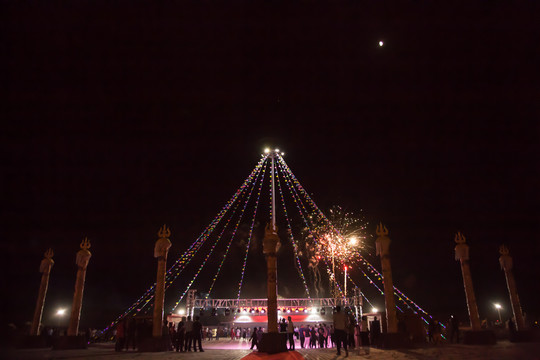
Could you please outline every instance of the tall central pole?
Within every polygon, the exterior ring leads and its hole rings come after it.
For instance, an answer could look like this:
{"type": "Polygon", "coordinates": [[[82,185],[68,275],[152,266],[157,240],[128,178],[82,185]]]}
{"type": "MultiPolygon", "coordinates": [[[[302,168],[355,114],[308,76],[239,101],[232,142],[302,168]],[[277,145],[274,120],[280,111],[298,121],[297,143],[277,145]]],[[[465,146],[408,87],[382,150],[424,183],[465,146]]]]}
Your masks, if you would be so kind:
{"type": "MultiPolygon", "coordinates": [[[[266,225],[263,243],[263,252],[266,258],[267,266],[267,326],[268,332],[264,334],[258,346],[259,352],[274,353],[284,352],[287,351],[285,340],[278,331],[277,312],[277,252],[280,246],[279,237],[277,233],[276,218],[275,193],[275,157],[279,150],[275,149],[269,155],[271,159],[271,194],[272,198],[271,209],[271,222],[266,225]]],[[[267,153],[271,150],[268,149],[264,151],[267,153]]]]}
{"type": "Polygon", "coordinates": [[[275,152],[272,152],[270,156],[272,161],[271,166],[271,174],[272,184],[271,188],[272,204],[272,226],[275,230],[276,226],[276,215],[275,194],[275,152]]]}

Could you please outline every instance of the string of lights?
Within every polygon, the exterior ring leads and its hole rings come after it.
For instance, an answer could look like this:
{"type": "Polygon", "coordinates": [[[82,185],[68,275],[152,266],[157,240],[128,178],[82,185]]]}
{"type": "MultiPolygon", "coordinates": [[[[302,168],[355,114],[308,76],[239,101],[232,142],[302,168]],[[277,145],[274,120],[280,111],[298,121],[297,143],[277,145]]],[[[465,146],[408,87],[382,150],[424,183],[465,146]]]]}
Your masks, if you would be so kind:
{"type": "MultiPolygon", "coordinates": [[[[224,263],[226,259],[238,228],[241,218],[240,218],[238,222],[236,224],[235,228],[227,245],[224,255],[212,280],[212,282],[206,295],[206,298],[208,298],[213,289],[218,278],[224,263]]],[[[253,182],[249,193],[249,197],[251,197],[252,192],[255,187],[261,172],[261,167],[259,167],[259,171],[257,175],[257,181],[253,182]]],[[[245,207],[242,211],[242,214],[245,209],[245,207]]]]}
{"type": "MultiPolygon", "coordinates": [[[[283,158],[279,158],[279,162],[283,164],[283,166],[286,170],[295,185],[308,201],[312,208],[324,219],[325,219],[330,226],[339,235],[339,231],[332,226],[330,221],[326,217],[322,211],[311,198],[300,183],[296,178],[288,166],[285,162],[283,158]]],[[[398,293],[395,293],[399,300],[405,303],[409,307],[405,300],[409,301],[414,306],[423,313],[431,318],[433,318],[429,314],[394,286],[394,290],[398,293]]],[[[379,278],[382,282],[382,274],[378,271],[366,260],[362,257],[369,269],[373,271],[379,278]]],[[[374,281],[370,280],[370,284],[374,285],[384,296],[384,292],[376,285],[374,281]]],[[[395,306],[401,311],[402,311],[397,305],[395,306]]],[[[361,256],[358,251],[357,254],[361,256]]],[[[427,322],[424,318],[423,320],[427,322]]]]}
{"type": "MultiPolygon", "coordinates": [[[[224,232],[225,228],[224,227],[218,238],[203,261],[199,268],[193,277],[180,297],[176,302],[172,309],[173,312],[182,300],[193,284],[206,264],[208,260],[213,252],[217,243],[221,237],[224,232]]],[[[245,210],[248,204],[252,194],[252,192],[255,186],[253,186],[250,191],[249,195],[248,195],[240,214],[239,218],[235,226],[234,232],[231,236],[231,239],[235,237],[237,230],[245,212],[245,210]]],[[[263,167],[261,184],[264,180],[264,167],[263,167]]],[[[256,184],[258,180],[258,177],[257,179],[254,184],[256,184]]]]}
{"type": "Polygon", "coordinates": [[[284,175],[280,165],[278,161],[278,173],[277,180],[278,188],[283,209],[284,213],[287,223],[287,232],[293,245],[293,249],[295,257],[297,268],[305,289],[307,297],[311,299],[309,288],[307,284],[299,257],[298,252],[298,245],[292,233],[291,221],[290,220],[288,214],[279,176],[279,171],[283,177],[284,175]]]}
{"type": "MultiPolygon", "coordinates": [[[[251,182],[256,174],[258,173],[264,161],[262,158],[242,184],[222,208],[211,222],[204,230],[201,234],[175,262],[169,269],[166,274],[166,284],[169,285],[176,279],[183,269],[188,264],[217,225],[251,182]],[[171,282],[170,278],[175,270],[174,278],[171,282]]],[[[125,312],[121,314],[107,326],[103,329],[102,333],[106,332],[116,325],[121,320],[132,313],[136,309],[140,311],[146,306],[153,297],[156,283],[150,286],[143,295],[134,302],[125,312]]]]}
{"type": "MultiPolygon", "coordinates": [[[[259,205],[260,197],[265,177],[266,166],[264,166],[262,172],[262,178],[259,186],[252,219],[250,228],[249,232],[248,241],[246,247],[243,264],[242,266],[241,277],[238,285],[239,285],[237,296],[238,301],[240,299],[241,289],[243,284],[249,251],[252,238],[253,230],[258,207],[259,205]]],[[[268,157],[265,158],[268,159],[268,157]]]]}
{"type": "MultiPolygon", "coordinates": [[[[296,205],[300,215],[304,222],[308,231],[313,237],[314,241],[318,241],[318,236],[312,232],[312,228],[314,225],[304,204],[296,190],[292,185],[292,182],[289,176],[291,174],[287,172],[285,176],[284,175],[285,182],[292,197],[294,202],[296,205]],[[309,216],[304,216],[304,211],[307,215],[309,216]]],[[[330,280],[335,276],[326,262],[326,259],[322,258],[326,266],[327,272],[329,274],[330,280]]],[[[336,285],[341,293],[341,289],[338,285],[336,280],[336,285]]]]}

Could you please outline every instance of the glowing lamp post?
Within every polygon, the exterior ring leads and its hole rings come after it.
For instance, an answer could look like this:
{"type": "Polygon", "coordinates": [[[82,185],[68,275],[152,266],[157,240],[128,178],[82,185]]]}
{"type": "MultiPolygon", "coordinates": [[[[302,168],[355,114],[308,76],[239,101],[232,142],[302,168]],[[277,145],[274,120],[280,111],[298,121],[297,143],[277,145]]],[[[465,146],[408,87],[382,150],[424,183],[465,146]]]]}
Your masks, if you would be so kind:
{"type": "Polygon", "coordinates": [[[60,308],[62,309],[58,309],[55,314],[58,319],[58,327],[60,327],[62,320],[66,313],[66,309],[60,308]]]}
{"type": "Polygon", "coordinates": [[[502,323],[501,312],[501,308],[503,307],[499,304],[494,304],[494,306],[497,310],[499,319],[499,322],[502,323]]]}

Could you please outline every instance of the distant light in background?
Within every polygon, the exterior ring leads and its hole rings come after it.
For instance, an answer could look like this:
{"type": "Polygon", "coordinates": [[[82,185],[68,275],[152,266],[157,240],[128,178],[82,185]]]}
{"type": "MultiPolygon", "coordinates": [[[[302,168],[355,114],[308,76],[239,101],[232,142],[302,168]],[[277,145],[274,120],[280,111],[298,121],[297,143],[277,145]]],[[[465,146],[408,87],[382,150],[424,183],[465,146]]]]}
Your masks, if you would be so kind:
{"type": "Polygon", "coordinates": [[[384,43],[383,41],[379,41],[378,45],[379,43],[379,47],[381,47],[385,44],[384,43]]]}
{"type": "Polygon", "coordinates": [[[57,316],[61,316],[65,315],[66,311],[66,309],[61,308],[63,309],[58,309],[56,313],[57,316]]]}

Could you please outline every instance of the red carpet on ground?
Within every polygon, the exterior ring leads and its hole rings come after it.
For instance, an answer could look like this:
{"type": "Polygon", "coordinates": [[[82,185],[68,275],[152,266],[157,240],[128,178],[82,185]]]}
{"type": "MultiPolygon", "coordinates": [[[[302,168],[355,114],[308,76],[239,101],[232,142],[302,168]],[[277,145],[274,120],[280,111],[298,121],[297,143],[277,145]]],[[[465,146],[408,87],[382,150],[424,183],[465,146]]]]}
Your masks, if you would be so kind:
{"type": "Polygon", "coordinates": [[[304,360],[304,357],[299,353],[295,351],[289,351],[280,353],[272,354],[262,353],[255,351],[243,357],[241,360],[281,360],[285,359],[290,360],[304,360]]]}

